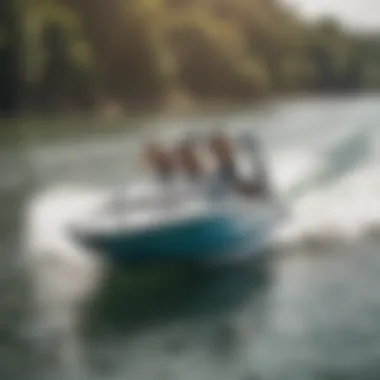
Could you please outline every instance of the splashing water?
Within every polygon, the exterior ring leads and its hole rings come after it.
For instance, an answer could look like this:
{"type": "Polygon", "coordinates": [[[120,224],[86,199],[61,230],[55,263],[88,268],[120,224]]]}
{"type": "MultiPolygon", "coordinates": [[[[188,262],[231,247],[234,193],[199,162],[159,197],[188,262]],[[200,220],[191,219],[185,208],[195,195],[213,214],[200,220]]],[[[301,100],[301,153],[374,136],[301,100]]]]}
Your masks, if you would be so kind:
{"type": "MultiPolygon", "coordinates": [[[[365,235],[368,230],[380,225],[380,219],[377,190],[380,184],[379,177],[380,166],[376,163],[376,156],[370,141],[377,137],[369,134],[367,129],[363,129],[356,134],[349,134],[348,139],[335,142],[336,146],[325,151],[312,153],[308,150],[298,153],[297,162],[302,162],[304,166],[301,170],[309,172],[309,179],[301,173],[301,180],[285,189],[285,198],[289,200],[292,207],[292,217],[279,232],[277,237],[281,243],[299,243],[312,237],[318,237],[323,240],[333,238],[341,241],[360,238],[365,235]]],[[[279,173],[285,172],[290,163],[283,159],[279,159],[280,164],[276,169],[279,173]]],[[[301,171],[295,164],[290,165],[298,175],[301,171]]]]}

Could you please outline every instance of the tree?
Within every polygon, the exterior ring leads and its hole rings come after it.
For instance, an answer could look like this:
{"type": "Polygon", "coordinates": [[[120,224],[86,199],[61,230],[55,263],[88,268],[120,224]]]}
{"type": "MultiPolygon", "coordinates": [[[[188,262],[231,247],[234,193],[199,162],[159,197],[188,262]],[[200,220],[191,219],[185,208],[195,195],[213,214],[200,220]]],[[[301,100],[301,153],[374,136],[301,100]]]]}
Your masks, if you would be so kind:
{"type": "Polygon", "coordinates": [[[20,97],[21,93],[20,63],[20,53],[19,49],[20,43],[20,35],[17,20],[16,10],[14,6],[14,2],[10,0],[2,0],[0,7],[0,31],[2,35],[2,40],[0,46],[0,116],[13,116],[17,111],[21,101],[20,97]]]}

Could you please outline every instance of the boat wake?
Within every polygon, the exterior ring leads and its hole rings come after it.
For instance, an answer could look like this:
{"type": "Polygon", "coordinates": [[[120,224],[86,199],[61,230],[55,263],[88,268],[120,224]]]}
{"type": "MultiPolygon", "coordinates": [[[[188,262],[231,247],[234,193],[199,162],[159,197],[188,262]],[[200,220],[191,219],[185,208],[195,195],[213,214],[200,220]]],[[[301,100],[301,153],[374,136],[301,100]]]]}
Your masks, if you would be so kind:
{"type": "MultiPolygon", "coordinates": [[[[354,239],[380,236],[380,209],[378,195],[378,190],[380,186],[380,166],[377,162],[372,137],[366,129],[350,135],[322,152],[311,152],[307,149],[298,152],[293,158],[296,162],[302,162],[300,171],[295,165],[277,156],[277,162],[282,162],[274,170],[278,177],[286,175],[288,168],[292,168],[303,179],[292,181],[291,174],[286,182],[282,178],[283,194],[291,206],[293,216],[277,231],[276,240],[277,246],[294,248],[309,244],[320,245],[325,248],[328,243],[344,243],[354,239]],[[302,171],[309,172],[308,176],[302,175],[302,171]]],[[[288,154],[289,159],[293,154],[288,154]]]]}

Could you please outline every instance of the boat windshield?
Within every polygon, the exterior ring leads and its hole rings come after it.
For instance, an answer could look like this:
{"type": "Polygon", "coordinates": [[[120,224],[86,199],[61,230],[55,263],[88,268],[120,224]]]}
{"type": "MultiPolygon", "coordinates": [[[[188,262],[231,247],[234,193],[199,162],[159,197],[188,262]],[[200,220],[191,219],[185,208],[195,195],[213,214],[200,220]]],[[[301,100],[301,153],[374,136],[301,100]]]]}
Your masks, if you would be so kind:
{"type": "Polygon", "coordinates": [[[177,208],[180,206],[204,200],[204,195],[200,186],[192,184],[188,179],[178,179],[169,183],[162,183],[152,180],[141,183],[133,184],[128,187],[123,191],[116,194],[111,194],[107,209],[112,209],[119,213],[131,212],[135,210],[157,210],[171,208],[177,208]]]}

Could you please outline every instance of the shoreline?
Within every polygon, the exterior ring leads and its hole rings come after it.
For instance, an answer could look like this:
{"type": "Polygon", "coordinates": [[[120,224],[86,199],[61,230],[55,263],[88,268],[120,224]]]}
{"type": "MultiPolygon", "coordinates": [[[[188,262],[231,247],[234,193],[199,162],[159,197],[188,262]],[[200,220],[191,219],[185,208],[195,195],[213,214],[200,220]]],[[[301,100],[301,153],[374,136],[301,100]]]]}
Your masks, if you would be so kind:
{"type": "Polygon", "coordinates": [[[304,91],[289,93],[277,94],[266,96],[258,97],[245,102],[223,101],[216,100],[206,101],[201,101],[191,100],[180,106],[165,106],[154,108],[150,107],[134,109],[115,104],[97,106],[90,110],[60,111],[35,112],[32,110],[22,111],[21,109],[17,116],[7,117],[0,117],[0,122],[16,124],[31,120],[39,120],[43,123],[59,119],[65,121],[85,119],[96,119],[105,122],[119,121],[131,118],[132,119],[148,118],[175,117],[190,117],[205,116],[219,112],[222,114],[264,106],[275,103],[310,100],[314,101],[318,100],[359,98],[363,97],[380,96],[380,91],[376,90],[364,90],[362,91],[338,91],[320,92],[304,91]]]}

